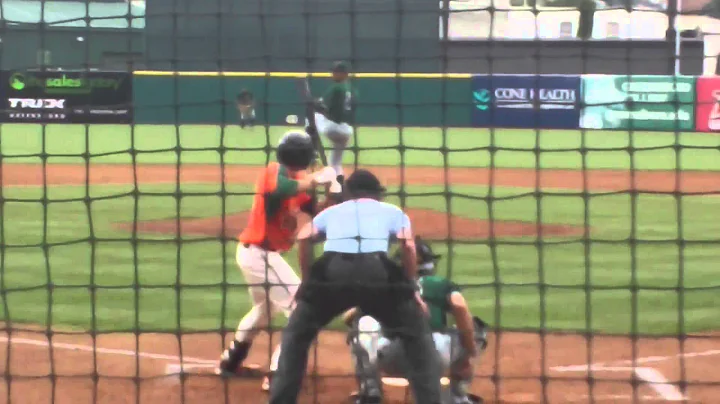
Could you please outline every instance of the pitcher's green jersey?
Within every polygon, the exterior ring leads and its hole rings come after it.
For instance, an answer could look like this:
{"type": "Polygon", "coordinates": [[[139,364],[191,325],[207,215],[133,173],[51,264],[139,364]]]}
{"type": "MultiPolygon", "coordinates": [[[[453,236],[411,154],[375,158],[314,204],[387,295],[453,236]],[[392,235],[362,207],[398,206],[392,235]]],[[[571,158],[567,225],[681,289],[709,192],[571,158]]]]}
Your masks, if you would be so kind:
{"type": "Polygon", "coordinates": [[[422,276],[418,281],[421,295],[428,307],[430,314],[430,325],[433,331],[441,331],[446,329],[447,325],[447,315],[451,310],[449,298],[452,293],[460,290],[458,286],[452,282],[444,278],[434,275],[422,276]]]}
{"type": "Polygon", "coordinates": [[[352,96],[349,84],[346,82],[334,82],[328,89],[322,98],[327,110],[326,117],[336,123],[347,123],[350,119],[352,96]]]}

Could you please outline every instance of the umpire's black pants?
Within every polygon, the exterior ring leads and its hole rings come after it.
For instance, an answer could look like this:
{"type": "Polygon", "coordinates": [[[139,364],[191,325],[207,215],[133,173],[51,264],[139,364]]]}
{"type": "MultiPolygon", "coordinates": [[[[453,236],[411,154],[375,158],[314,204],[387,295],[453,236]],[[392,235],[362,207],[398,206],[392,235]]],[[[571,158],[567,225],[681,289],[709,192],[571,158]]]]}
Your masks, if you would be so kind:
{"type": "Polygon", "coordinates": [[[377,319],[385,330],[391,330],[402,342],[412,371],[407,375],[417,404],[441,404],[441,369],[439,356],[435,349],[429,325],[420,307],[414,299],[414,287],[401,268],[382,254],[352,254],[326,253],[313,264],[308,279],[304,279],[296,297],[297,304],[282,335],[282,351],[277,369],[270,387],[270,404],[295,404],[306,369],[309,348],[321,329],[341,313],[353,307],[359,307],[363,312],[377,319]]]}

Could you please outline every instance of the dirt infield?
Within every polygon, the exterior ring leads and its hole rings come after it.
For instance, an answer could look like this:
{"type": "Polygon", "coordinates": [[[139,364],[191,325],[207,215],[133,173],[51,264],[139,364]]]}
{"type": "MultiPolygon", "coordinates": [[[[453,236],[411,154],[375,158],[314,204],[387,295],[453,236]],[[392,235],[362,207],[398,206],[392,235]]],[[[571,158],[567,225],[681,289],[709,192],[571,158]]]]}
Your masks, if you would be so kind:
{"type": "MultiPolygon", "coordinates": [[[[13,331],[11,343],[6,333],[0,333],[0,371],[5,377],[0,382],[0,403],[30,404],[50,402],[68,404],[91,403],[261,403],[265,400],[258,379],[224,381],[211,373],[222,346],[220,334],[196,334],[177,336],[165,334],[113,334],[97,336],[95,342],[88,334],[54,335],[50,344],[45,335],[27,331],[13,331]],[[183,377],[177,375],[181,362],[186,368],[183,377]]],[[[716,403],[720,394],[720,375],[714,371],[720,358],[720,341],[707,336],[684,339],[654,339],[621,337],[568,335],[503,332],[491,336],[490,346],[477,370],[472,390],[492,403],[611,403],[680,401],[698,403],[716,403]],[[592,374],[588,375],[588,362],[593,363],[592,374]]],[[[483,184],[487,185],[598,190],[640,190],[660,192],[695,192],[720,191],[720,175],[713,173],[682,173],[680,177],[668,172],[591,172],[515,170],[453,169],[446,172],[429,168],[406,168],[402,177],[407,184],[441,184],[445,179],[454,184],[483,184]]],[[[197,183],[251,183],[257,171],[256,167],[227,167],[183,165],[180,172],[173,166],[91,165],[88,170],[84,166],[52,165],[44,174],[38,165],[6,165],[0,165],[0,182],[3,186],[52,185],[173,183],[177,181],[197,183]]],[[[320,377],[308,378],[301,403],[342,404],[355,386],[351,373],[350,357],[342,334],[326,331],[319,340],[316,359],[310,365],[320,377]]],[[[487,224],[453,217],[453,238],[483,238],[488,236],[487,224]]],[[[183,232],[219,234],[219,219],[194,219],[181,224],[183,232]]],[[[535,224],[505,223],[494,233],[507,236],[530,235],[535,224]]],[[[253,347],[250,361],[266,366],[270,351],[267,337],[263,336],[253,347]]],[[[397,184],[401,177],[399,168],[373,168],[387,184],[397,184]]],[[[440,222],[433,211],[411,211],[416,223],[440,222]]],[[[142,223],[145,231],[175,231],[174,223],[142,223]]],[[[405,388],[387,387],[391,403],[405,402],[405,388]]],[[[582,230],[564,226],[548,227],[556,235],[575,234],[582,230]]],[[[442,226],[436,236],[445,237],[448,229],[442,226]]],[[[237,216],[230,223],[242,223],[242,216],[237,216]]]]}
{"type": "MultiPolygon", "coordinates": [[[[486,239],[491,233],[497,237],[516,237],[537,235],[537,225],[533,223],[495,220],[491,223],[487,221],[455,216],[451,217],[452,235],[453,240],[471,240],[486,239]]],[[[224,229],[224,237],[234,237],[243,229],[247,222],[248,217],[247,212],[226,216],[224,227],[222,218],[209,218],[187,219],[180,222],[180,234],[188,234],[221,237],[224,229]]],[[[450,235],[447,214],[436,211],[423,209],[410,209],[406,210],[414,226],[415,232],[429,240],[447,239],[450,235]]],[[[178,222],[172,218],[167,220],[145,221],[137,224],[137,232],[171,234],[178,234],[178,222]]],[[[583,227],[565,225],[549,224],[543,226],[543,236],[575,236],[583,234],[583,227]]],[[[132,231],[133,223],[124,223],[119,226],[132,231]]],[[[308,218],[304,216],[298,225],[303,225],[308,218]]]]}

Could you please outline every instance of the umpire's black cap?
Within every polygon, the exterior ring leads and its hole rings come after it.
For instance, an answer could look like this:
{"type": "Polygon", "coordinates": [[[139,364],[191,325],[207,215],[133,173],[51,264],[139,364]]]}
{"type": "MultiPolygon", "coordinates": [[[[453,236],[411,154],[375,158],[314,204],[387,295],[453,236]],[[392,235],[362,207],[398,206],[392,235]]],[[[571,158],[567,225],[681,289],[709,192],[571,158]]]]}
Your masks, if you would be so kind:
{"type": "Polygon", "coordinates": [[[363,169],[357,169],[346,179],[344,188],[351,196],[374,195],[378,196],[387,191],[386,188],[382,186],[378,178],[374,174],[367,170],[363,169]]]}

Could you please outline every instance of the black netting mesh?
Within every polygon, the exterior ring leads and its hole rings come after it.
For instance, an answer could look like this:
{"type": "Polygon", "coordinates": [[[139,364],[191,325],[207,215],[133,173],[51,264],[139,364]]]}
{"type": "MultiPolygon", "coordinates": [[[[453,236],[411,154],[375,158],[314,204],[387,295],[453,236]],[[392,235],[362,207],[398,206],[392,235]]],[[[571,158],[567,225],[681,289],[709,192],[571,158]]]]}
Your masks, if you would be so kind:
{"type": "MultiPolygon", "coordinates": [[[[269,271],[284,271],[281,255],[236,250],[252,204],[254,181],[273,157],[279,136],[289,128],[302,129],[306,112],[296,82],[306,76],[316,98],[327,88],[331,63],[344,59],[352,70],[354,133],[344,157],[345,170],[368,167],[388,186],[387,200],[408,211],[414,230],[443,255],[437,273],[460,286],[470,311],[490,324],[489,346],[473,363],[472,393],[496,403],[716,402],[720,394],[720,379],[713,371],[718,355],[717,212],[719,140],[712,134],[690,132],[718,130],[714,26],[718,24],[714,3],[578,1],[524,2],[395,0],[265,0],[41,1],[7,0],[0,2],[0,102],[0,295],[3,323],[0,339],[0,403],[257,403],[267,401],[262,382],[285,322],[282,313],[248,292],[248,285],[271,296],[280,285],[244,276],[235,263],[244,254],[259,254],[269,271]],[[257,316],[266,318],[239,375],[217,375],[221,352],[231,344],[239,319],[253,307],[257,316]],[[614,75],[593,91],[611,88],[641,95],[598,103],[584,102],[590,87],[580,75],[614,75]],[[576,86],[564,93],[541,93],[551,75],[576,77],[576,86]],[[553,126],[564,118],[544,117],[551,104],[577,112],[577,126],[553,126]],[[531,115],[496,109],[505,100],[510,110],[528,109],[531,115]],[[610,108],[583,121],[586,110],[610,108]],[[242,89],[253,94],[247,107],[241,101],[242,89]],[[627,90],[637,80],[646,90],[627,90]]],[[[344,403],[357,388],[345,327],[337,321],[313,344],[308,374],[298,402],[344,403]]],[[[386,402],[411,402],[409,390],[399,378],[384,380],[386,402]]],[[[282,257],[298,272],[294,249],[282,257]]],[[[440,352],[452,356],[458,346],[437,344],[440,352]]],[[[432,302],[452,312],[448,299],[432,302]]]]}

